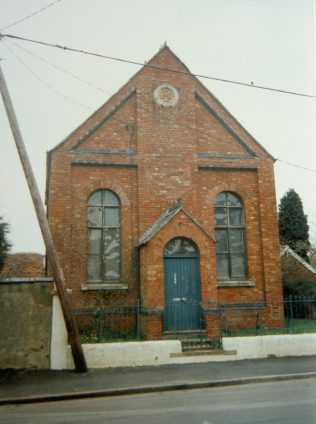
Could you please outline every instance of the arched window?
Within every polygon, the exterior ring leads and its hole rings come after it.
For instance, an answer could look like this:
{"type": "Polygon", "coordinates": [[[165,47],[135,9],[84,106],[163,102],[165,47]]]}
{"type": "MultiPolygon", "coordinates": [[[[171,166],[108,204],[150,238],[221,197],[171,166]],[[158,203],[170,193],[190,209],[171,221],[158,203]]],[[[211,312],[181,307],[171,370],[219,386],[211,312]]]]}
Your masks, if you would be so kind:
{"type": "Polygon", "coordinates": [[[189,256],[196,257],[198,256],[197,249],[195,245],[192,241],[182,237],[178,237],[169,241],[165,247],[163,255],[165,256],[163,257],[182,256],[189,256]]]}
{"type": "Polygon", "coordinates": [[[95,192],[89,197],[87,210],[88,242],[88,282],[105,282],[109,280],[118,280],[120,277],[120,203],[118,197],[111,191],[103,189],[95,192]]]}
{"type": "Polygon", "coordinates": [[[239,198],[236,194],[229,192],[221,192],[216,198],[214,204],[215,235],[216,241],[216,251],[217,277],[221,279],[237,279],[244,278],[246,274],[245,245],[244,236],[244,228],[243,207],[239,198]]]}

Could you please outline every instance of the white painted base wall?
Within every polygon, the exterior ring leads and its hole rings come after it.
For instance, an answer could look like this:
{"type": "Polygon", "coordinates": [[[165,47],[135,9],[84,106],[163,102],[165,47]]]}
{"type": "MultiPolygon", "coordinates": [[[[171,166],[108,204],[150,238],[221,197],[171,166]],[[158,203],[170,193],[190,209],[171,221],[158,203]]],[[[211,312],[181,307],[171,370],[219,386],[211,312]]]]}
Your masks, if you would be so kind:
{"type": "MultiPolygon", "coordinates": [[[[173,363],[169,355],[174,352],[181,353],[181,342],[176,340],[174,341],[154,341],[132,342],[93,344],[87,344],[83,345],[84,354],[89,368],[100,368],[132,366],[159,365],[164,364],[173,363]]],[[[71,352],[68,346],[67,353],[67,361],[66,368],[70,369],[74,368],[71,352]]]]}
{"type": "Polygon", "coordinates": [[[52,319],[52,325],[51,348],[51,355],[50,360],[51,368],[56,370],[61,369],[67,369],[67,352],[68,348],[67,344],[68,340],[68,336],[59,298],[57,294],[53,294],[52,319]]]}
{"type": "MultiPolygon", "coordinates": [[[[188,363],[212,362],[260,358],[264,358],[272,355],[277,357],[286,356],[295,356],[316,355],[316,334],[301,334],[299,335],[285,335],[224,338],[223,343],[224,353],[206,355],[186,356],[181,354],[181,345],[180,341],[156,341],[91,344],[83,345],[84,352],[87,362],[89,368],[98,368],[153,365],[188,363]]],[[[67,362],[64,367],[70,369],[74,368],[70,349],[68,346],[67,351],[67,362]]]]}
{"type": "MultiPolygon", "coordinates": [[[[316,355],[316,334],[301,334],[297,335],[284,335],[223,338],[223,350],[231,354],[221,354],[186,356],[181,354],[181,344],[179,340],[157,341],[129,342],[120,343],[88,344],[83,345],[88,368],[100,368],[134,366],[156,365],[180,363],[191,363],[264,358],[271,355],[279,357],[284,356],[295,356],[316,355]]],[[[67,344],[67,334],[58,297],[54,295],[53,312],[53,323],[51,347],[51,369],[73,369],[74,367],[70,348],[67,344]]]]}
{"type": "Polygon", "coordinates": [[[316,333],[308,334],[278,335],[243,337],[239,337],[223,338],[223,346],[224,350],[236,350],[237,353],[234,359],[244,359],[263,358],[271,355],[279,357],[286,356],[297,356],[316,355],[316,333]]]}

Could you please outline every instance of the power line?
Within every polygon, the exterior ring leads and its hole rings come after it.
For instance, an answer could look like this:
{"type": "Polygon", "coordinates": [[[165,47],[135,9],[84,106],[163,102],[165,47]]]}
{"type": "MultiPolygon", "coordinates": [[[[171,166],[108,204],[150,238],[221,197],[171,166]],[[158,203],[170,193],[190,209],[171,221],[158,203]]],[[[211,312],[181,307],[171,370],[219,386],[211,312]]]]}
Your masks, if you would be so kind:
{"type": "Polygon", "coordinates": [[[2,31],[12,27],[31,18],[32,17],[44,11],[50,7],[63,0],[55,0],[46,6],[28,15],[23,18],[19,19],[19,20],[14,22],[10,24],[5,27],[1,28],[0,31],[2,31]]]}
{"type": "Polygon", "coordinates": [[[6,40],[6,42],[10,42],[12,44],[16,47],[39,60],[44,63],[45,63],[63,73],[79,81],[84,83],[89,86],[99,91],[107,94],[112,96],[114,94],[104,89],[103,88],[92,83],[77,75],[70,72],[51,62],[34,53],[29,50],[22,47],[12,41],[8,40],[6,40]]]}
{"type": "Polygon", "coordinates": [[[251,84],[215,77],[178,70],[175,69],[162,67],[125,59],[115,57],[102,54],[59,45],[41,41],[26,38],[12,35],[8,34],[0,34],[0,40],[2,36],[3,37],[11,38],[19,40],[64,50],[64,51],[68,51],[87,55],[120,62],[125,63],[133,64],[139,66],[180,74],[188,75],[193,76],[200,78],[212,80],[227,83],[264,90],[286,94],[310,98],[316,98],[316,96],[307,94],[272,88],[270,87],[256,85],[252,83],[251,84]]]}
{"type": "MultiPolygon", "coordinates": [[[[7,44],[9,42],[20,49],[39,60],[75,79],[86,84],[87,85],[112,96],[114,94],[104,89],[60,67],[35,54],[13,42],[6,39],[7,44]]],[[[167,116],[162,117],[158,114],[144,107],[139,106],[139,108],[151,114],[157,118],[162,119],[169,122],[177,124],[185,128],[199,133],[207,137],[213,141],[225,142],[225,144],[229,144],[234,145],[234,143],[227,140],[224,140],[212,135],[207,132],[184,123],[176,119],[170,118],[167,116]]],[[[63,95],[62,96],[65,100],[69,100],[76,105],[78,103],[63,95]]],[[[114,117],[111,117],[115,120],[125,125],[124,122],[114,117]]],[[[58,94],[60,93],[54,89],[55,93],[58,94]]],[[[11,53],[13,54],[12,50],[10,49],[11,53]]],[[[86,107],[88,109],[92,108],[86,107]]]]}
{"type": "Polygon", "coordinates": [[[305,167],[299,165],[284,161],[280,159],[276,159],[276,161],[278,161],[287,165],[291,166],[304,170],[311,172],[312,172],[316,173],[316,170],[314,169],[309,168],[305,167]]]}
{"type": "MultiPolygon", "coordinates": [[[[13,42],[11,43],[37,59],[70,76],[81,82],[82,82],[98,90],[106,93],[110,95],[114,95],[111,92],[93,84],[86,80],[44,59],[25,49],[13,42]]],[[[92,108],[75,101],[64,95],[54,88],[40,77],[19,58],[7,44],[6,46],[13,56],[37,79],[48,88],[56,94],[71,103],[89,110],[92,110],[92,108]]],[[[184,123],[176,119],[175,120],[166,116],[163,119],[169,122],[177,124],[185,128],[199,133],[215,141],[225,142],[225,144],[235,144],[227,140],[223,140],[200,129],[184,123]]],[[[316,173],[316,170],[288,162],[281,159],[277,159],[275,160],[290,166],[291,166],[307,171],[316,173]]],[[[138,106],[143,110],[161,119],[162,117],[158,114],[144,107],[138,106]]],[[[112,116],[112,119],[120,123],[125,125],[125,122],[116,118],[112,116]]]]}
{"type": "Polygon", "coordinates": [[[72,103],[76,105],[89,110],[93,110],[92,108],[73,100],[60,92],[53,87],[42,78],[33,71],[22,59],[18,57],[8,45],[6,45],[7,48],[16,59],[17,60],[21,63],[21,65],[25,68],[39,81],[50,90],[52,91],[59,96],[72,103]]]}
{"type": "MultiPolygon", "coordinates": [[[[52,91],[57,95],[67,101],[78,106],[89,110],[93,110],[93,108],[78,102],[63,94],[45,81],[40,77],[27,65],[26,65],[24,61],[16,55],[10,47],[6,44],[7,48],[15,58],[17,60],[38,80],[45,86],[52,91]]],[[[107,90],[103,89],[100,87],[58,66],[44,59],[39,56],[34,54],[28,50],[23,48],[19,46],[13,42],[9,42],[18,47],[22,49],[22,50],[36,58],[41,61],[66,74],[67,75],[96,89],[112,96],[113,94],[107,90]]],[[[121,124],[125,126],[126,122],[123,121],[113,116],[112,115],[112,119],[121,124]]],[[[8,40],[5,41],[8,43],[8,40]]]]}

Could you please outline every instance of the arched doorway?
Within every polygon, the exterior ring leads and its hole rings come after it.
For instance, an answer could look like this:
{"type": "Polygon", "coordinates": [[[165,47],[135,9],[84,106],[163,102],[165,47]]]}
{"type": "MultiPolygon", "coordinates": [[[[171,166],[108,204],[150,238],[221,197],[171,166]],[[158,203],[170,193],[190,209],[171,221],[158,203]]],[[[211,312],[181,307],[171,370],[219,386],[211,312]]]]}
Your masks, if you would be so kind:
{"type": "Polygon", "coordinates": [[[166,245],[163,253],[164,259],[164,287],[165,291],[164,326],[165,331],[177,332],[201,329],[202,325],[200,299],[200,281],[199,277],[198,250],[195,244],[191,240],[180,237],[170,240],[166,245]]]}

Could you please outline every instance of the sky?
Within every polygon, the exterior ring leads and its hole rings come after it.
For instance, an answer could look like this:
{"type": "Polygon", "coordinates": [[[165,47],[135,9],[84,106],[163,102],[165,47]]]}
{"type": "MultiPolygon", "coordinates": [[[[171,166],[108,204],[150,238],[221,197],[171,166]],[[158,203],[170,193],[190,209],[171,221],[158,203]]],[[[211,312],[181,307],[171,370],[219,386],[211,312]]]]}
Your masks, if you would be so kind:
{"type": "MultiPolygon", "coordinates": [[[[316,96],[315,61],[315,6],[311,0],[60,0],[0,0],[0,32],[50,43],[143,63],[151,58],[165,42],[193,73],[254,85],[250,87],[199,78],[203,83],[260,144],[276,158],[275,170],[277,201],[292,187],[299,194],[310,224],[310,238],[316,242],[316,99],[255,88],[256,85],[287,91],[316,96]]],[[[43,200],[45,196],[46,170],[46,153],[65,138],[139,70],[139,66],[108,59],[104,59],[5,37],[0,39],[0,55],[2,67],[26,147],[43,200]]],[[[0,216],[10,224],[10,237],[13,252],[44,252],[44,246],[32,203],[3,104],[0,98],[0,216]]]]}

